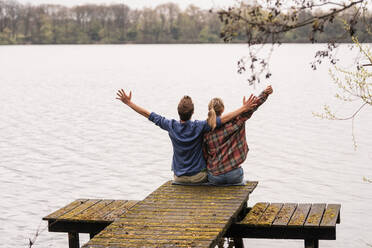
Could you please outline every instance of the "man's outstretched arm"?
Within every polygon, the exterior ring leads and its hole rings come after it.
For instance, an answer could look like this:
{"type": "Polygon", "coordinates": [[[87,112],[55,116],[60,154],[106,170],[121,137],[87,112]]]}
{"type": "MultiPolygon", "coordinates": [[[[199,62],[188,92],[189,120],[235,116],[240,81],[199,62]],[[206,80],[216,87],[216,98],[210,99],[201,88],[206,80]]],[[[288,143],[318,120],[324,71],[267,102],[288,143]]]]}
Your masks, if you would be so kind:
{"type": "Polygon", "coordinates": [[[147,118],[149,118],[150,114],[151,113],[147,110],[137,105],[131,101],[132,93],[130,90],[129,95],[127,95],[123,89],[119,90],[118,90],[116,99],[120,100],[121,101],[128,106],[138,113],[147,118]]]}
{"type": "Polygon", "coordinates": [[[252,93],[247,101],[246,101],[244,96],[243,102],[243,106],[242,106],[234,111],[231,112],[226,114],[221,117],[221,123],[223,124],[227,122],[241,114],[248,111],[252,110],[257,105],[256,100],[257,102],[257,97],[253,96],[253,94],[252,93]]]}

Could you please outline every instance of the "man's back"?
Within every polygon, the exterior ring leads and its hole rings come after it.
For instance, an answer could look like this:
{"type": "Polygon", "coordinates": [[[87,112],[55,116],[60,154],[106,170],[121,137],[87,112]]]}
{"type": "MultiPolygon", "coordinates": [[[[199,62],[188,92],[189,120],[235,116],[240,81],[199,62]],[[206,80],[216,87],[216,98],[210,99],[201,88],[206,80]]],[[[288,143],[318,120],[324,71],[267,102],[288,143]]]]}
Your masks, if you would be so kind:
{"type": "MultiPolygon", "coordinates": [[[[192,176],[206,168],[206,164],[202,154],[202,148],[203,134],[209,131],[210,127],[206,121],[192,121],[190,120],[183,122],[178,121],[174,119],[170,120],[153,112],[150,115],[149,120],[153,122],[158,126],[167,131],[172,142],[173,148],[172,170],[176,176],[192,176]]],[[[218,121],[220,123],[220,117],[218,121]]]]}

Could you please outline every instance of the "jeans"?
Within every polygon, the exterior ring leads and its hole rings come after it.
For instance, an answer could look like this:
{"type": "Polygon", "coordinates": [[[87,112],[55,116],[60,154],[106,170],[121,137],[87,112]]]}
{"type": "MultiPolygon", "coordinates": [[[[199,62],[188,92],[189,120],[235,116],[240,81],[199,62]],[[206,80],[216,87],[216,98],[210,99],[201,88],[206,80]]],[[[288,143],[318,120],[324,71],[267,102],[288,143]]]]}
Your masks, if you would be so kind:
{"type": "Polygon", "coordinates": [[[224,174],[221,174],[217,176],[208,173],[208,180],[211,184],[216,185],[236,184],[240,184],[243,182],[244,174],[243,170],[240,166],[239,168],[237,168],[224,174]]]}

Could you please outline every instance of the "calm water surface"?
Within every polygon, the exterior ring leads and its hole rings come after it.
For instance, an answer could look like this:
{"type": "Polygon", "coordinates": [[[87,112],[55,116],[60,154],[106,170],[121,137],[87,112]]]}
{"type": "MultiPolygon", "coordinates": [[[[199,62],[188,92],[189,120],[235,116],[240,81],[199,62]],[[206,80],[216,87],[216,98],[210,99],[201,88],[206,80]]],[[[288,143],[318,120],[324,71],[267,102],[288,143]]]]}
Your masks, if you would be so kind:
{"type": "MultiPolygon", "coordinates": [[[[170,169],[172,148],[166,133],[116,100],[115,93],[118,88],[132,89],[134,101],[150,110],[177,119],[176,106],[180,97],[186,94],[191,95],[195,103],[195,119],[206,119],[207,103],[213,97],[218,96],[224,99],[227,111],[240,107],[242,96],[252,92],[257,94],[269,83],[273,85],[274,93],[247,123],[247,139],[251,150],[243,167],[247,179],[260,181],[249,202],[250,206],[259,201],[282,202],[322,202],[342,204],[341,224],[337,231],[337,241],[320,241],[321,247],[367,247],[367,243],[372,244],[371,227],[372,184],[362,181],[363,176],[372,178],[372,115],[369,109],[362,111],[355,121],[355,133],[359,148],[354,152],[351,136],[351,122],[333,122],[313,118],[312,111],[320,111],[323,104],[330,103],[341,116],[348,116],[358,105],[338,104],[332,98],[335,89],[327,72],[327,65],[313,73],[309,65],[317,45],[284,45],[275,51],[271,60],[272,78],[254,88],[247,85],[244,76],[236,74],[236,61],[247,53],[246,47],[242,45],[129,45],[125,46],[0,46],[0,247],[27,247],[28,238],[33,237],[39,226],[42,231],[34,247],[67,247],[67,234],[47,233],[42,217],[77,198],[142,199],[172,176],[170,169]]],[[[248,247],[304,247],[301,241],[245,240],[248,247]]],[[[351,54],[345,47],[338,53],[348,67],[352,64],[351,54]]],[[[87,235],[81,235],[82,243],[87,241],[87,235]]]]}

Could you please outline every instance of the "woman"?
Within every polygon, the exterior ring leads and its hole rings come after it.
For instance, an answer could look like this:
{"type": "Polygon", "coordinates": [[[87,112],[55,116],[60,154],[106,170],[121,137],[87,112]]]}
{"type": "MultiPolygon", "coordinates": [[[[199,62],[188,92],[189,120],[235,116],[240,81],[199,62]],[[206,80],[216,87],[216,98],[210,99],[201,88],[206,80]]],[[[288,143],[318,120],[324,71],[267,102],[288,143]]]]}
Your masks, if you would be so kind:
{"type": "MultiPolygon", "coordinates": [[[[209,112],[207,122],[212,128],[212,130],[204,135],[203,154],[207,164],[208,178],[209,182],[215,185],[240,184],[243,182],[243,170],[240,166],[245,160],[249,149],[246,141],[245,128],[245,121],[249,119],[257,108],[265,102],[267,98],[273,91],[271,86],[268,86],[259,96],[256,100],[256,107],[238,116],[220,127],[216,128],[216,117],[221,116],[224,110],[224,106],[223,101],[219,98],[213,98],[208,105],[209,112]]],[[[244,99],[242,103],[246,103],[244,99]]]]}

